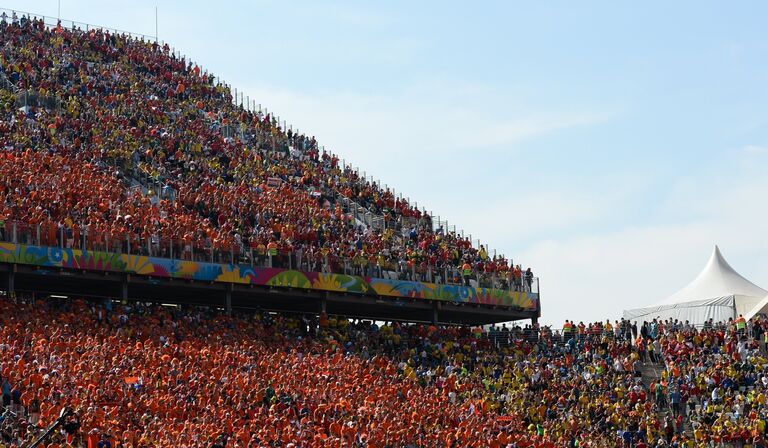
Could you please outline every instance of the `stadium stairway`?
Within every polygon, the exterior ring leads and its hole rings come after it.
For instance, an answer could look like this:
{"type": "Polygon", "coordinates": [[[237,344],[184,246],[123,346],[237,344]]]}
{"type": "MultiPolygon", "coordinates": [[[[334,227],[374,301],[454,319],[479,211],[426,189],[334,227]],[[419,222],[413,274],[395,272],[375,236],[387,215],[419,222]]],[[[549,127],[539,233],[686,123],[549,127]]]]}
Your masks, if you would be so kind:
{"type": "MultiPolygon", "coordinates": [[[[647,391],[650,391],[650,385],[661,380],[661,373],[663,369],[663,365],[649,362],[646,362],[641,364],[640,371],[642,377],[642,381],[647,391]]],[[[693,428],[690,420],[686,412],[683,416],[683,430],[691,436],[693,428]]],[[[657,415],[660,421],[663,421],[669,411],[670,413],[672,408],[667,408],[663,409],[659,409],[657,415]]]]}
{"type": "Polygon", "coordinates": [[[641,364],[640,371],[642,375],[642,381],[646,389],[649,390],[652,383],[657,382],[661,377],[661,365],[647,362],[641,364]]]}

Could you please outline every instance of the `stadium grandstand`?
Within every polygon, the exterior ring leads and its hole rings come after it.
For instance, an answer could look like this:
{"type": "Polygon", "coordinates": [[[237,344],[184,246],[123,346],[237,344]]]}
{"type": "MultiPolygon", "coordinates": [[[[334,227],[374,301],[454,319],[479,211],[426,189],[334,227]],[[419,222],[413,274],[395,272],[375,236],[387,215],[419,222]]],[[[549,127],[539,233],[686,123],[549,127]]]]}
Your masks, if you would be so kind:
{"type": "Polygon", "coordinates": [[[539,317],[538,280],[531,271],[435,221],[429,213],[367,178],[318,145],[316,138],[287,129],[274,115],[247,107],[216,77],[157,41],[93,27],[68,26],[16,12],[4,13],[2,91],[3,123],[0,192],[0,255],[8,291],[72,294],[165,301],[305,312],[326,310],[361,317],[475,324],[539,317]]]}
{"type": "Polygon", "coordinates": [[[366,179],[308,136],[286,128],[274,115],[237,103],[231,88],[155,39],[7,11],[0,15],[0,264],[4,289],[0,301],[0,447],[179,448],[355,447],[524,448],[597,447],[764,448],[768,415],[768,320],[761,316],[695,325],[677,320],[564,322],[560,329],[541,325],[538,281],[532,271],[473,242],[385,187],[366,179]]]}

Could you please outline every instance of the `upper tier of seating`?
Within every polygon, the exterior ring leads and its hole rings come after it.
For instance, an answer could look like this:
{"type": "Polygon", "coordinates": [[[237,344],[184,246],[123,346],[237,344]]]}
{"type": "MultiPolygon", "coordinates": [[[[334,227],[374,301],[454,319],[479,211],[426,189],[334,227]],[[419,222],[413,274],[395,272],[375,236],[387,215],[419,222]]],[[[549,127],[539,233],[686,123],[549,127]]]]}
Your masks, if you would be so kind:
{"type": "Polygon", "coordinates": [[[264,251],[301,252],[303,261],[337,259],[368,264],[412,279],[436,281],[466,281],[467,267],[473,280],[485,282],[484,286],[512,285],[516,273],[514,264],[502,255],[490,254],[484,246],[474,247],[469,239],[434,224],[432,217],[348,167],[340,166],[338,157],[321,149],[314,137],[283,129],[274,116],[235,106],[229,88],[215,81],[215,77],[169,51],[169,47],[97,29],[85,30],[46,26],[41,19],[4,20],[0,28],[0,132],[0,220],[31,226],[52,242],[54,233],[66,233],[63,243],[180,256],[246,260],[264,251]],[[378,219],[368,222],[359,221],[361,209],[378,219]]]}

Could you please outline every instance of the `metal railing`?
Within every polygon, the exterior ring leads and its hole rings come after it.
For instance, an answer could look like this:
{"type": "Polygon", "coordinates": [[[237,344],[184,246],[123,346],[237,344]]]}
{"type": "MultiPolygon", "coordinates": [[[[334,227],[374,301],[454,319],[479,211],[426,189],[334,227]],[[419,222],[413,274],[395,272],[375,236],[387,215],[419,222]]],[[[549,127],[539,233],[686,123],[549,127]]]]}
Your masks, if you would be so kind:
{"type": "Polygon", "coordinates": [[[50,110],[57,110],[61,108],[61,99],[55,95],[40,95],[37,91],[29,89],[25,89],[16,94],[16,108],[41,107],[50,110]]]}
{"type": "Polygon", "coordinates": [[[356,202],[346,197],[339,195],[338,200],[341,205],[343,210],[357,220],[368,226],[374,230],[383,230],[386,226],[384,218],[370,211],[356,202]]]}
{"type": "Polygon", "coordinates": [[[487,272],[474,268],[467,272],[460,267],[445,264],[435,265],[413,259],[372,256],[359,254],[350,256],[315,248],[309,250],[278,247],[274,244],[250,244],[244,240],[230,246],[216,245],[208,238],[164,238],[158,233],[145,233],[139,230],[125,234],[116,234],[91,225],[43,223],[33,224],[10,220],[0,222],[0,241],[18,244],[148,256],[182,260],[228,264],[241,264],[253,267],[265,267],[390,279],[498,289],[516,292],[539,293],[539,279],[522,271],[519,276],[502,272],[487,272]]]}
{"type": "MultiPolygon", "coordinates": [[[[97,30],[102,30],[110,32],[112,34],[124,35],[134,39],[143,40],[149,42],[155,42],[157,36],[151,36],[144,34],[127,31],[68,19],[63,19],[25,11],[16,10],[5,8],[0,8],[0,21],[7,23],[17,23],[22,25],[30,20],[42,20],[47,27],[55,27],[59,25],[63,28],[72,29],[79,29],[84,31],[97,30]]],[[[158,43],[163,44],[164,42],[158,40],[158,43]]]]}

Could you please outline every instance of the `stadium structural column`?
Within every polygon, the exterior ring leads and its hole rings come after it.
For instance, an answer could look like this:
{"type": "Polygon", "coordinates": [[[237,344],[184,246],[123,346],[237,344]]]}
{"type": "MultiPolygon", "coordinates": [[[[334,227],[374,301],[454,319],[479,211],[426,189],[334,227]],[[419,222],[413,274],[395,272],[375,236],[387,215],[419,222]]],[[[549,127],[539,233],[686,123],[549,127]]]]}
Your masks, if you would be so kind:
{"type": "Polygon", "coordinates": [[[537,280],[537,292],[538,296],[537,305],[537,312],[535,316],[531,319],[531,325],[534,326],[539,323],[538,322],[538,318],[541,317],[541,301],[540,286],[537,280]]]}
{"type": "Polygon", "coordinates": [[[325,292],[322,296],[320,300],[319,307],[319,313],[322,314],[327,313],[327,298],[328,298],[330,294],[329,292],[325,292]]]}
{"type": "Polygon", "coordinates": [[[13,264],[8,271],[7,284],[7,297],[13,297],[15,293],[15,276],[16,266],[17,265],[13,264]]]}
{"type": "Polygon", "coordinates": [[[225,309],[227,314],[230,315],[232,314],[232,298],[233,286],[230,282],[225,285],[225,309]]]}
{"type": "Polygon", "coordinates": [[[123,276],[121,286],[121,300],[126,301],[128,298],[128,287],[129,275],[127,274],[123,276]]]}
{"type": "Polygon", "coordinates": [[[433,301],[432,306],[432,316],[431,320],[433,325],[437,325],[439,322],[438,314],[439,304],[437,301],[433,301]]]}

